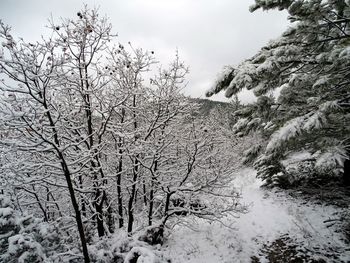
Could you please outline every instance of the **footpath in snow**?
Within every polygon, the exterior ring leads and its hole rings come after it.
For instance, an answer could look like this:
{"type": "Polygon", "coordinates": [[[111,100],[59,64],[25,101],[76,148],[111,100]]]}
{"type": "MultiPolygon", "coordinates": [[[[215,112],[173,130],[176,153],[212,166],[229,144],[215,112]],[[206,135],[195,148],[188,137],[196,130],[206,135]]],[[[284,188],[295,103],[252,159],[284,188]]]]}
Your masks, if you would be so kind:
{"type": "Polygon", "coordinates": [[[259,252],[264,244],[268,244],[285,235],[297,241],[313,256],[320,250],[319,258],[323,258],[328,262],[350,262],[350,252],[342,240],[342,234],[336,233],[334,228],[329,226],[326,222],[335,218],[339,215],[339,208],[330,206],[311,204],[293,198],[282,192],[277,192],[260,188],[262,182],[256,178],[256,172],[252,169],[247,168],[240,171],[235,177],[233,184],[242,194],[241,202],[249,206],[249,212],[237,218],[225,218],[224,223],[230,225],[230,229],[219,223],[209,223],[201,220],[197,220],[198,225],[196,231],[183,226],[176,227],[165,245],[165,253],[175,262],[208,263],[231,262],[252,262],[252,256],[256,256],[260,262],[269,262],[263,255],[259,256],[259,252]],[[338,255],[337,259],[330,261],[322,256],[325,251],[332,251],[338,255]]]}

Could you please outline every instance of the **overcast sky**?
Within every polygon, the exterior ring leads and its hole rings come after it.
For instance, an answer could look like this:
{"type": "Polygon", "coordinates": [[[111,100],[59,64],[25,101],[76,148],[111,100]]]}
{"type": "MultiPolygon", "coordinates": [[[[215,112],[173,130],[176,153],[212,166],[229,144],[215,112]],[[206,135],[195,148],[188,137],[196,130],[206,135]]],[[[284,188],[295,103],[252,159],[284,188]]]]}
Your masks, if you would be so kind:
{"type": "MultiPolygon", "coordinates": [[[[279,36],[287,28],[286,14],[278,11],[266,12],[258,11],[254,13],[249,13],[249,6],[255,1],[251,0],[99,0],[87,0],[83,1],[75,0],[0,0],[0,18],[7,24],[11,25],[15,36],[19,36],[31,41],[38,40],[45,30],[44,26],[48,24],[47,19],[52,15],[55,21],[62,17],[75,17],[77,12],[86,3],[92,7],[99,7],[101,15],[107,14],[113,26],[113,31],[119,35],[119,41],[123,43],[132,42],[134,46],[156,51],[157,58],[164,64],[169,63],[174,57],[177,48],[180,56],[190,68],[189,82],[188,86],[184,91],[186,95],[205,98],[204,94],[214,80],[216,75],[224,65],[235,65],[254,54],[271,39],[279,36]]],[[[241,99],[245,101],[250,99],[251,94],[243,93],[241,99]]],[[[222,100],[224,95],[216,95],[213,99],[222,100]]]]}

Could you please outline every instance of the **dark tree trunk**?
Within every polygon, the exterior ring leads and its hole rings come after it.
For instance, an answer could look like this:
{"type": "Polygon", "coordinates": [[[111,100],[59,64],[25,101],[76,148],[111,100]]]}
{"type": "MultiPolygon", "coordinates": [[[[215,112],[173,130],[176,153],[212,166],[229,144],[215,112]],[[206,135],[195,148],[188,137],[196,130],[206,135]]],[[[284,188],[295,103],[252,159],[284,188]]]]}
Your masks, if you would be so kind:
{"type": "MultiPolygon", "coordinates": [[[[84,217],[86,217],[86,209],[85,200],[82,198],[80,198],[80,202],[82,215],[84,217]]],[[[83,181],[82,176],[81,174],[78,178],[79,180],[79,185],[80,189],[83,189],[83,181]]]]}
{"type": "Polygon", "coordinates": [[[149,226],[151,226],[153,222],[153,216],[154,198],[154,184],[156,179],[155,174],[158,168],[158,161],[156,160],[154,164],[154,168],[152,173],[150,189],[149,202],[149,206],[148,221],[149,226]]]}
{"type": "Polygon", "coordinates": [[[107,204],[108,208],[107,210],[108,214],[107,217],[107,221],[108,229],[110,233],[114,233],[115,231],[115,219],[113,215],[113,210],[111,205],[109,204],[107,204]]]}
{"type": "Polygon", "coordinates": [[[154,199],[154,195],[153,184],[151,187],[150,194],[149,207],[148,222],[149,226],[153,225],[152,224],[153,218],[153,210],[154,202],[153,197],[154,199]]]}
{"type": "Polygon", "coordinates": [[[102,194],[100,190],[100,186],[98,183],[98,176],[96,172],[95,173],[96,166],[93,160],[91,160],[91,171],[94,175],[94,184],[93,182],[94,190],[94,195],[93,205],[95,209],[95,214],[93,217],[96,223],[98,235],[100,237],[104,236],[103,216],[103,209],[104,197],[103,192],[102,194]]]}
{"type": "MultiPolygon", "coordinates": [[[[99,189],[97,197],[100,198],[100,202],[97,205],[98,212],[97,223],[99,237],[101,237],[105,235],[104,223],[104,219],[103,208],[105,204],[107,201],[107,196],[106,192],[103,187],[103,189],[102,191],[99,189]]],[[[103,172],[101,163],[98,155],[96,155],[95,160],[96,158],[98,169],[99,169],[99,173],[101,177],[102,181],[102,186],[107,185],[107,181],[105,178],[104,172],[103,172]]],[[[101,184],[97,184],[99,188],[100,185],[101,184]]]]}
{"type": "MultiPolygon", "coordinates": [[[[92,110],[90,94],[86,92],[83,97],[84,99],[86,120],[87,122],[88,148],[89,151],[93,150],[95,156],[90,160],[91,166],[91,170],[94,175],[94,180],[95,196],[93,201],[96,212],[96,219],[97,229],[99,237],[104,236],[105,232],[104,232],[103,208],[106,195],[104,190],[100,191],[100,185],[98,182],[98,175],[96,170],[97,168],[102,180],[102,184],[106,183],[105,177],[100,162],[98,153],[96,148],[94,148],[93,123],[92,116],[92,110]]],[[[90,91],[90,84],[88,80],[88,65],[85,60],[85,51],[83,48],[82,53],[80,59],[83,61],[79,61],[80,66],[81,66],[79,71],[80,75],[81,89],[84,91],[90,91]]]]}
{"type": "Polygon", "coordinates": [[[95,205],[96,211],[96,220],[98,236],[101,237],[103,237],[105,235],[103,215],[103,206],[99,204],[97,204],[95,205]]]}
{"type": "Polygon", "coordinates": [[[164,226],[168,219],[170,215],[169,212],[170,206],[170,202],[171,196],[176,192],[168,192],[166,195],[166,200],[165,204],[164,213],[162,225],[164,226]]]}
{"type": "MultiPolygon", "coordinates": [[[[130,236],[131,233],[133,228],[134,218],[133,211],[134,206],[134,202],[136,199],[137,184],[138,174],[139,164],[137,158],[139,157],[137,156],[136,155],[133,164],[134,164],[133,171],[133,176],[132,187],[130,196],[128,204],[128,226],[127,231],[130,236]]],[[[132,102],[133,110],[133,121],[135,136],[135,143],[138,139],[138,137],[136,134],[137,129],[136,110],[136,94],[134,94],[133,97],[133,104],[132,102]]]]}
{"type": "Polygon", "coordinates": [[[72,204],[75,212],[75,216],[77,224],[79,234],[82,246],[83,251],[84,261],[85,263],[89,263],[90,261],[89,255],[88,253],[87,244],[85,236],[84,229],[78,203],[75,196],[73,184],[72,182],[70,173],[67,166],[64,161],[63,156],[60,156],[61,160],[61,164],[63,169],[71,199],[72,204]]]}
{"type": "Polygon", "coordinates": [[[145,206],[147,207],[147,196],[146,183],[144,179],[142,183],[143,193],[143,201],[145,206]]]}
{"type": "Polygon", "coordinates": [[[136,195],[138,174],[138,169],[139,165],[137,159],[134,161],[133,178],[133,182],[130,196],[128,204],[128,227],[127,232],[130,234],[132,232],[134,220],[133,210],[134,206],[134,200],[136,199],[136,195]]]}
{"type": "Polygon", "coordinates": [[[46,187],[46,199],[47,203],[46,207],[47,213],[47,217],[48,221],[52,220],[50,219],[53,218],[52,213],[50,210],[51,210],[50,207],[50,192],[48,187],[46,187]]]}
{"type": "Polygon", "coordinates": [[[53,133],[53,137],[55,145],[55,150],[60,161],[61,167],[67,183],[68,189],[72,204],[74,212],[75,212],[75,217],[80,238],[83,252],[84,262],[89,263],[90,262],[84,230],[81,214],[78,202],[75,196],[75,192],[70,172],[67,164],[63,154],[60,150],[60,143],[54,121],[44,98],[43,106],[47,110],[46,115],[48,119],[53,133]]]}
{"type": "Polygon", "coordinates": [[[167,216],[169,211],[170,203],[171,194],[169,193],[167,193],[166,198],[166,200],[164,212],[164,216],[167,216]]]}
{"type": "Polygon", "coordinates": [[[117,190],[118,208],[118,214],[119,218],[118,220],[119,224],[119,228],[121,228],[124,226],[123,209],[123,201],[121,189],[121,179],[122,167],[123,163],[122,160],[122,156],[120,156],[118,167],[117,182],[117,190]]]}
{"type": "MultiPolygon", "coordinates": [[[[121,228],[124,226],[123,207],[123,201],[121,185],[121,180],[123,168],[123,149],[122,151],[123,139],[120,137],[119,136],[118,143],[118,152],[120,156],[119,157],[117,173],[117,192],[118,208],[118,212],[119,220],[118,218],[119,228],[121,228]]],[[[125,113],[124,107],[123,109],[122,107],[121,114],[121,118],[120,123],[124,123],[125,113]]]]}

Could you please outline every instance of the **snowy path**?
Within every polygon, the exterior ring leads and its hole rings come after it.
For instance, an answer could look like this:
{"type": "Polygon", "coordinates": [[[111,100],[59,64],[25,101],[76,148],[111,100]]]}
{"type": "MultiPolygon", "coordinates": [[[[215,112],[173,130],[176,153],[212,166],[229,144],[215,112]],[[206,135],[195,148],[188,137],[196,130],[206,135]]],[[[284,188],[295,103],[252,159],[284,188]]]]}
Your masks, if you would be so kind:
{"type": "MultiPolygon", "coordinates": [[[[199,222],[201,228],[197,231],[193,231],[187,228],[181,227],[176,228],[169,240],[166,248],[166,252],[173,260],[173,262],[209,263],[224,262],[251,262],[251,256],[257,255],[262,244],[274,240],[282,235],[287,233],[292,237],[302,241],[305,247],[317,245],[321,250],[331,244],[335,247],[345,248],[340,235],[334,233],[334,229],[328,228],[324,222],[325,220],[336,217],[337,208],[315,205],[309,206],[282,193],[277,193],[264,190],[260,188],[261,182],[255,178],[255,171],[251,169],[244,169],[237,174],[233,184],[242,191],[242,202],[250,205],[250,212],[242,215],[238,218],[227,218],[225,223],[231,224],[234,229],[230,229],[219,224],[212,224],[202,221],[199,222]]],[[[341,257],[346,261],[350,258],[349,251],[341,257]]]]}

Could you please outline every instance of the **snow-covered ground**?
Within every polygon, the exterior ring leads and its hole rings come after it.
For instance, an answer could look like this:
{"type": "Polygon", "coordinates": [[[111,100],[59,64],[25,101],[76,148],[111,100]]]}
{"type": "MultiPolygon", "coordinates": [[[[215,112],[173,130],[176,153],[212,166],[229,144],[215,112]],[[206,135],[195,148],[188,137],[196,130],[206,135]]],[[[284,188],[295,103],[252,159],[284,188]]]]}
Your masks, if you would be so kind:
{"type": "MultiPolygon", "coordinates": [[[[259,257],[259,251],[263,244],[267,244],[286,234],[291,238],[299,242],[314,255],[319,251],[329,251],[329,247],[340,256],[335,262],[350,262],[350,251],[342,240],[342,234],[336,233],[334,228],[324,222],[339,217],[339,208],[316,204],[307,203],[302,200],[297,200],[281,192],[274,192],[270,190],[260,189],[261,181],[256,179],[254,170],[246,168],[235,175],[234,184],[242,193],[242,202],[250,206],[250,212],[243,214],[238,218],[225,218],[223,222],[231,228],[226,227],[219,223],[210,223],[203,221],[197,221],[199,225],[196,230],[181,226],[176,226],[164,247],[165,253],[175,262],[207,263],[226,262],[251,262],[251,256],[258,256],[261,262],[268,262],[263,256],[259,257]]],[[[326,262],[330,262],[327,258],[326,262]]]]}

